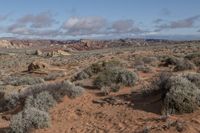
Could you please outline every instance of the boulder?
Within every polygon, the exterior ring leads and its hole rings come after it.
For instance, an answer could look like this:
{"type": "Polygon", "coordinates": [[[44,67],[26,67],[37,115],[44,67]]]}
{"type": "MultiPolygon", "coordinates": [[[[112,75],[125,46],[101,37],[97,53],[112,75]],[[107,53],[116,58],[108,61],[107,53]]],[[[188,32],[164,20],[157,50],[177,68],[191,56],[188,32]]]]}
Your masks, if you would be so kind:
{"type": "Polygon", "coordinates": [[[35,55],[40,56],[44,53],[41,52],[43,51],[37,50],[35,51],[35,55]]]}
{"type": "Polygon", "coordinates": [[[66,56],[70,55],[70,53],[60,50],[56,50],[58,51],[53,51],[48,53],[47,56],[53,57],[62,56],[66,56]]]}
{"type": "Polygon", "coordinates": [[[31,63],[28,67],[28,71],[30,72],[40,70],[48,69],[48,67],[49,69],[48,64],[41,62],[35,61],[31,63]]]}

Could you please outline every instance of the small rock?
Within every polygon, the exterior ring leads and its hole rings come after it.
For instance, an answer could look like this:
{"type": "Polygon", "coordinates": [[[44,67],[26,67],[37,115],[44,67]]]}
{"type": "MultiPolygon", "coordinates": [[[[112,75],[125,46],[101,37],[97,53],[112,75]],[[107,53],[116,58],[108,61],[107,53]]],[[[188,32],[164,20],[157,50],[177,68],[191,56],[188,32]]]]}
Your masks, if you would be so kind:
{"type": "Polygon", "coordinates": [[[40,56],[42,55],[42,51],[38,50],[36,50],[35,53],[35,55],[40,56]]]}
{"type": "Polygon", "coordinates": [[[183,124],[179,122],[177,122],[176,129],[178,132],[182,132],[184,128],[183,124]]]}
{"type": "Polygon", "coordinates": [[[91,102],[95,103],[100,104],[105,104],[106,102],[102,100],[94,100],[91,102]]]}

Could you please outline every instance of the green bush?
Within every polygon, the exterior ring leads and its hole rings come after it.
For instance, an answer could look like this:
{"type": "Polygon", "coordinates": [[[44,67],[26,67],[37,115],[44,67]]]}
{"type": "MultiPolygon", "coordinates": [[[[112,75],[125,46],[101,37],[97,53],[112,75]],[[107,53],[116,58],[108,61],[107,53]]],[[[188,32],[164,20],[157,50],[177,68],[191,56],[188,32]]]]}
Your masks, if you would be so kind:
{"type": "Polygon", "coordinates": [[[191,53],[193,54],[189,54],[185,56],[185,59],[191,60],[196,66],[200,66],[200,53],[191,53]]]}
{"type": "Polygon", "coordinates": [[[86,72],[86,70],[84,71],[82,71],[78,73],[75,77],[75,80],[81,80],[89,78],[92,74],[91,73],[93,72],[86,72]]]}
{"type": "Polygon", "coordinates": [[[166,85],[168,81],[172,75],[171,73],[163,72],[160,74],[159,75],[159,76],[148,85],[144,85],[142,89],[141,94],[144,96],[156,95],[160,94],[163,100],[165,96],[165,95],[168,90],[168,88],[166,88],[166,85]]]}
{"type": "Polygon", "coordinates": [[[44,80],[42,78],[36,77],[32,77],[27,76],[23,77],[9,77],[3,81],[6,82],[4,83],[15,86],[28,85],[33,85],[37,84],[44,83],[44,80]]]}
{"type": "Polygon", "coordinates": [[[140,59],[136,59],[134,62],[134,67],[140,66],[144,66],[145,65],[144,61],[140,59]]]}
{"type": "Polygon", "coordinates": [[[65,93],[68,97],[73,98],[75,98],[83,94],[85,90],[83,90],[85,89],[79,86],[76,86],[72,83],[68,81],[65,81],[63,84],[62,91],[63,89],[64,95],[65,93]]]}
{"type": "Polygon", "coordinates": [[[119,71],[118,69],[111,69],[107,70],[99,74],[93,82],[96,87],[100,89],[104,86],[109,86],[113,83],[116,83],[117,81],[117,79],[119,71]]]}
{"type": "Polygon", "coordinates": [[[199,88],[200,88],[200,74],[198,73],[189,73],[182,76],[186,78],[193,83],[199,88]]]}
{"type": "Polygon", "coordinates": [[[48,94],[50,93],[46,91],[42,92],[38,93],[40,94],[32,95],[27,97],[25,103],[25,108],[36,108],[40,110],[48,112],[48,110],[56,104],[56,102],[52,95],[48,94]]]}
{"type": "MultiPolygon", "coordinates": [[[[25,91],[12,96],[16,96],[17,97],[13,99],[16,100],[12,103],[15,105],[17,104],[14,102],[21,102],[22,105],[25,98],[26,99],[24,107],[22,111],[12,117],[10,125],[11,131],[14,133],[26,133],[30,131],[31,129],[36,128],[44,128],[49,126],[50,124],[50,118],[48,112],[50,108],[56,104],[56,101],[58,101],[66,95],[71,98],[74,98],[83,94],[84,90],[82,87],[76,86],[72,83],[68,81],[62,81],[64,82],[46,84],[42,84],[30,87],[25,91]]],[[[10,102],[13,100],[10,98],[6,99],[10,102]]]]}
{"type": "Polygon", "coordinates": [[[164,66],[175,65],[181,60],[173,56],[168,56],[170,57],[167,57],[161,61],[164,63],[164,66]]]}
{"type": "Polygon", "coordinates": [[[94,80],[94,84],[96,87],[100,89],[105,86],[111,86],[111,84],[120,84],[126,86],[133,86],[136,82],[138,78],[136,74],[132,72],[125,70],[124,70],[120,68],[113,68],[115,69],[110,69],[106,70],[98,75],[96,79],[94,80]]]}
{"type": "Polygon", "coordinates": [[[117,77],[116,82],[117,83],[119,83],[125,86],[134,86],[136,82],[138,79],[137,75],[135,75],[137,74],[126,70],[120,70],[117,77]]]}
{"type": "Polygon", "coordinates": [[[60,101],[63,97],[67,95],[68,97],[73,98],[74,98],[83,94],[84,92],[84,88],[76,86],[72,83],[69,81],[63,81],[61,82],[56,83],[42,84],[38,85],[29,87],[28,89],[21,94],[24,97],[26,97],[33,94],[37,94],[44,91],[50,92],[48,93],[51,94],[56,101],[60,101]]]}
{"type": "Polygon", "coordinates": [[[14,133],[25,133],[30,132],[30,130],[34,128],[36,129],[45,128],[50,126],[50,118],[48,113],[34,108],[30,108],[26,109],[21,112],[20,112],[12,117],[10,123],[11,132],[14,133]]]}
{"type": "Polygon", "coordinates": [[[143,57],[143,62],[146,64],[150,64],[155,62],[159,60],[155,57],[143,57]]]}
{"type": "Polygon", "coordinates": [[[107,69],[109,69],[114,67],[118,67],[122,66],[121,62],[117,60],[112,60],[108,61],[103,61],[102,66],[107,69]]]}
{"type": "Polygon", "coordinates": [[[156,96],[160,95],[162,104],[162,108],[161,112],[164,114],[173,114],[190,113],[196,110],[200,104],[200,92],[199,88],[195,85],[195,81],[197,84],[199,81],[199,80],[190,75],[191,76],[185,75],[180,75],[176,76],[169,73],[162,73],[152,83],[143,90],[142,91],[142,95],[146,97],[149,96],[156,96]]]}
{"type": "Polygon", "coordinates": [[[118,61],[112,60],[110,61],[108,61],[98,62],[91,65],[80,72],[78,73],[73,77],[72,78],[73,81],[86,79],[107,69],[108,69],[119,66],[122,64],[118,61]]]}
{"type": "Polygon", "coordinates": [[[145,73],[148,73],[152,71],[150,67],[142,65],[140,66],[136,66],[136,69],[137,71],[141,71],[145,73]]]}
{"type": "Polygon", "coordinates": [[[73,98],[74,98],[83,94],[84,93],[84,89],[82,87],[76,86],[72,83],[68,81],[62,81],[62,82],[43,84],[39,84],[31,86],[27,88],[22,91],[16,93],[10,94],[6,96],[2,99],[0,101],[0,112],[2,111],[6,111],[16,107],[17,105],[21,105],[28,96],[31,96],[36,95],[42,92],[47,91],[50,95],[54,96],[53,97],[56,101],[60,101],[63,97],[67,95],[68,97],[73,98]]]}
{"type": "Polygon", "coordinates": [[[44,80],[47,81],[54,80],[59,77],[64,77],[65,75],[65,73],[62,73],[54,72],[52,73],[51,73],[44,77],[44,80]]]}
{"type": "Polygon", "coordinates": [[[200,53],[193,53],[186,55],[185,58],[191,60],[195,58],[199,58],[200,57],[200,53]]]}
{"type": "Polygon", "coordinates": [[[20,104],[21,100],[20,102],[20,98],[18,94],[17,93],[13,93],[9,95],[6,95],[3,97],[2,98],[0,101],[0,112],[9,110],[15,107],[20,104]]]}
{"type": "Polygon", "coordinates": [[[177,58],[172,56],[173,57],[169,57],[163,60],[164,64],[164,66],[174,65],[175,67],[174,66],[174,71],[178,71],[191,70],[195,68],[195,65],[193,63],[186,59],[181,58],[177,58]]]}
{"type": "Polygon", "coordinates": [[[178,71],[191,70],[195,68],[195,65],[191,62],[188,60],[180,60],[180,61],[176,63],[174,70],[174,71],[178,71]]]}
{"type": "Polygon", "coordinates": [[[120,90],[121,86],[120,84],[112,84],[109,86],[104,86],[101,88],[101,92],[105,95],[107,95],[111,92],[118,92],[120,90]]]}
{"type": "Polygon", "coordinates": [[[185,78],[178,76],[174,76],[176,77],[171,77],[168,81],[166,85],[167,90],[168,90],[164,98],[163,103],[163,112],[167,114],[186,113],[190,113],[197,109],[199,101],[198,100],[200,93],[200,91],[195,85],[185,78]]]}

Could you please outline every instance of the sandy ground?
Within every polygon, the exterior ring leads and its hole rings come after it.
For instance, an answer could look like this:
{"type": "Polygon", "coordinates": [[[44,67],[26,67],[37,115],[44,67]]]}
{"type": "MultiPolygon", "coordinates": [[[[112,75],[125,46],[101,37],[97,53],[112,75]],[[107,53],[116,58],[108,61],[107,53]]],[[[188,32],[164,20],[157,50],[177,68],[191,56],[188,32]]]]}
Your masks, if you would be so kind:
{"type": "MultiPolygon", "coordinates": [[[[87,91],[83,96],[73,100],[65,97],[62,102],[58,104],[50,111],[52,118],[52,123],[51,127],[47,129],[43,129],[34,131],[34,133],[126,133],[139,132],[143,132],[143,129],[150,127],[161,127],[152,131],[150,132],[160,133],[164,132],[169,133],[174,132],[178,132],[176,127],[162,128],[166,125],[171,121],[179,121],[184,123],[184,130],[181,132],[190,133],[196,133],[200,132],[200,126],[199,128],[200,120],[200,111],[196,112],[192,114],[171,116],[165,120],[160,119],[163,117],[159,114],[159,108],[158,104],[154,104],[150,107],[146,107],[141,104],[139,104],[145,108],[139,108],[136,106],[130,106],[129,102],[128,102],[121,96],[125,96],[130,93],[131,89],[130,88],[126,88],[122,90],[117,94],[111,94],[111,96],[116,97],[122,97],[116,104],[107,103],[103,104],[99,104],[92,102],[99,99],[99,95],[98,91],[91,90],[87,90],[87,91]]],[[[104,96],[100,98],[105,98],[104,96]]]]}
{"type": "MultiPolygon", "coordinates": [[[[52,119],[51,127],[46,129],[40,129],[32,131],[35,133],[149,133],[149,128],[151,133],[176,133],[180,132],[179,128],[183,130],[180,130],[185,133],[200,133],[200,110],[190,114],[176,115],[169,116],[165,118],[160,114],[161,104],[159,101],[159,96],[145,97],[147,98],[142,97],[136,93],[130,97],[131,92],[133,91],[137,92],[141,86],[145,82],[140,82],[133,88],[124,88],[116,93],[112,93],[108,96],[104,96],[100,95],[99,90],[96,90],[86,87],[86,91],[84,95],[75,99],[70,99],[66,97],[59,103],[50,110],[50,114],[52,119]],[[178,123],[179,126],[171,124],[172,123],[178,123]],[[105,103],[104,99],[108,99],[105,103]]],[[[74,73],[78,69],[84,66],[97,60],[96,58],[91,58],[90,60],[79,62],[74,66],[70,64],[55,70],[67,70],[67,76],[57,80],[57,81],[62,80],[74,73]],[[72,69],[76,67],[77,69],[72,69]]],[[[139,78],[146,82],[149,82],[155,74],[160,73],[162,69],[160,67],[154,69],[153,73],[139,73],[139,78]]],[[[9,124],[9,117],[0,114],[0,133],[4,133],[4,129],[8,128],[9,124]]],[[[134,53],[124,53],[120,55],[122,59],[127,58],[134,55],[143,55],[147,52],[136,52],[134,53]]],[[[107,55],[100,60],[108,59],[107,55]]],[[[162,55],[163,51],[160,51],[162,55]]]]}

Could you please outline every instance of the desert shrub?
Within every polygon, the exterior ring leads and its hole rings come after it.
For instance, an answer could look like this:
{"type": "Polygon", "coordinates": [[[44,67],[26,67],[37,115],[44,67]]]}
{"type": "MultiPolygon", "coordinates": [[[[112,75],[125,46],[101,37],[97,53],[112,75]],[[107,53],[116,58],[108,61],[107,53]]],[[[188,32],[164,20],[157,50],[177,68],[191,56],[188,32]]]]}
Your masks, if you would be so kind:
{"type": "Polygon", "coordinates": [[[75,98],[83,94],[84,90],[81,86],[72,86],[71,88],[67,88],[67,96],[71,98],[75,98]]]}
{"type": "Polygon", "coordinates": [[[50,125],[50,118],[48,113],[34,108],[30,108],[26,109],[21,112],[20,112],[12,117],[10,123],[11,132],[14,133],[25,133],[30,132],[31,129],[36,128],[36,129],[49,127],[50,125]]]}
{"type": "Polygon", "coordinates": [[[172,75],[171,73],[165,72],[161,72],[163,73],[159,74],[157,78],[153,80],[150,84],[142,86],[141,94],[144,96],[156,95],[160,94],[163,100],[163,98],[164,98],[167,91],[168,91],[166,87],[166,85],[168,81],[172,75]]]}
{"type": "Polygon", "coordinates": [[[188,80],[185,75],[180,75],[176,76],[169,73],[162,73],[148,86],[143,90],[142,91],[143,96],[153,96],[160,95],[162,103],[162,113],[167,114],[173,114],[186,113],[190,113],[197,109],[200,104],[200,91],[196,85],[195,86],[194,82],[190,82],[193,80],[188,80]]]}
{"type": "Polygon", "coordinates": [[[144,60],[138,59],[137,58],[134,62],[134,66],[137,66],[135,67],[140,66],[144,66],[146,64],[142,61],[144,60]]]}
{"type": "Polygon", "coordinates": [[[74,98],[83,94],[84,93],[84,89],[81,87],[76,86],[72,83],[68,81],[63,81],[61,82],[56,83],[42,84],[38,85],[29,87],[27,90],[22,93],[21,92],[21,97],[26,97],[30,95],[37,94],[44,91],[48,91],[54,98],[55,100],[59,101],[66,95],[71,98],[74,98]]]}
{"type": "Polygon", "coordinates": [[[25,108],[36,108],[43,111],[47,111],[46,112],[52,107],[56,104],[56,102],[52,95],[49,94],[49,92],[45,91],[41,92],[39,94],[28,96],[25,101],[25,108]]]}
{"type": "Polygon", "coordinates": [[[136,74],[132,72],[125,70],[121,68],[117,68],[113,69],[110,69],[106,70],[99,74],[95,80],[94,79],[94,84],[97,88],[101,89],[104,86],[109,86],[114,83],[115,84],[121,84],[125,86],[133,86],[136,82],[138,78],[136,74]]]}
{"type": "Polygon", "coordinates": [[[3,97],[2,98],[0,101],[0,111],[4,111],[9,110],[15,107],[20,104],[20,98],[18,94],[16,93],[12,93],[14,94],[7,95],[3,97]]]}
{"type": "Polygon", "coordinates": [[[111,68],[120,66],[121,64],[120,62],[115,60],[110,60],[112,61],[108,61],[98,62],[93,64],[83,70],[75,75],[76,76],[72,77],[72,81],[79,80],[81,80],[86,79],[107,69],[110,69],[111,68]]]}
{"type": "Polygon", "coordinates": [[[117,78],[118,73],[119,72],[112,69],[108,70],[107,70],[99,74],[95,80],[93,81],[95,86],[100,89],[104,86],[109,86],[113,83],[115,83],[117,78]]]}
{"type": "Polygon", "coordinates": [[[170,57],[167,57],[161,61],[164,63],[164,66],[175,65],[181,60],[173,56],[168,56],[170,57]]]}
{"type": "Polygon", "coordinates": [[[193,83],[198,87],[200,88],[200,74],[198,73],[189,73],[182,76],[186,78],[193,83]]]}
{"type": "MultiPolygon", "coordinates": [[[[26,99],[24,107],[22,111],[12,117],[10,125],[11,131],[15,133],[25,133],[30,131],[30,129],[37,128],[44,128],[49,126],[50,124],[50,118],[48,113],[47,113],[50,108],[51,107],[56,104],[56,101],[59,101],[62,97],[66,95],[71,98],[74,98],[83,94],[84,90],[82,87],[76,86],[72,83],[68,81],[62,81],[64,82],[47,84],[42,84],[30,87],[24,91],[20,93],[16,94],[17,98],[15,101],[22,101],[23,104],[23,99],[26,99]]],[[[7,99],[10,100],[12,99],[7,99]]]]}
{"type": "Polygon", "coordinates": [[[152,71],[150,67],[142,65],[138,66],[136,66],[136,70],[139,71],[141,71],[145,73],[148,73],[152,71]]]}
{"type": "Polygon", "coordinates": [[[200,66],[200,53],[191,53],[193,54],[189,54],[185,56],[185,59],[191,60],[196,66],[200,66]]]}
{"type": "Polygon", "coordinates": [[[65,75],[65,73],[62,73],[54,72],[52,73],[51,73],[44,77],[44,80],[47,81],[54,80],[59,77],[64,77],[65,75]]]}
{"type": "Polygon", "coordinates": [[[195,68],[195,65],[191,62],[188,60],[181,60],[177,62],[175,66],[174,71],[178,71],[191,70],[195,68]]]}
{"type": "Polygon", "coordinates": [[[101,88],[101,92],[105,95],[107,95],[111,92],[118,92],[120,90],[121,86],[121,84],[112,84],[109,86],[104,86],[101,88]]]}
{"type": "Polygon", "coordinates": [[[84,89],[82,87],[76,86],[72,83],[68,81],[63,81],[61,82],[54,83],[42,84],[34,85],[27,88],[20,92],[14,93],[7,96],[0,100],[0,111],[4,111],[9,110],[15,107],[20,104],[21,105],[28,96],[36,95],[40,93],[45,91],[49,92],[49,94],[53,96],[53,98],[57,101],[59,101],[66,95],[71,98],[74,98],[83,94],[84,93],[84,89]]]}
{"type": "Polygon", "coordinates": [[[191,60],[195,58],[199,58],[200,57],[200,53],[193,53],[186,55],[185,58],[191,60]]]}
{"type": "Polygon", "coordinates": [[[28,76],[24,77],[9,77],[3,81],[7,84],[16,86],[27,85],[32,85],[37,84],[44,83],[44,80],[42,78],[36,77],[31,77],[28,76]]]}
{"type": "Polygon", "coordinates": [[[200,58],[195,58],[191,61],[197,66],[200,66],[200,58]]]}
{"type": "Polygon", "coordinates": [[[155,63],[159,60],[155,57],[137,57],[134,62],[134,67],[136,67],[136,69],[141,69],[138,71],[150,72],[146,69],[148,69],[147,65],[154,66],[157,64],[155,63]]]}
{"type": "Polygon", "coordinates": [[[136,82],[138,79],[137,75],[135,75],[137,74],[126,70],[121,70],[120,72],[119,70],[118,76],[116,80],[116,82],[121,84],[125,86],[134,86],[136,82]]]}
{"type": "Polygon", "coordinates": [[[84,72],[87,70],[83,71],[82,71],[78,73],[75,77],[75,80],[81,80],[89,78],[91,75],[91,73],[90,72],[84,72]],[[89,73],[90,75],[87,74],[89,73]]]}
{"type": "Polygon", "coordinates": [[[172,56],[170,57],[169,57],[163,60],[164,64],[164,66],[174,65],[175,67],[174,66],[174,71],[178,71],[191,70],[195,68],[195,65],[193,63],[186,59],[181,58],[177,58],[172,56]]]}
{"type": "Polygon", "coordinates": [[[88,73],[89,75],[96,74],[102,71],[103,69],[103,63],[101,62],[97,63],[92,64],[88,69],[89,69],[88,71],[86,68],[86,72],[93,72],[91,73],[92,74],[88,73]]]}
{"type": "Polygon", "coordinates": [[[1,87],[4,83],[4,82],[0,80],[0,85],[1,87]]]}
{"type": "Polygon", "coordinates": [[[78,73],[73,77],[72,76],[72,81],[81,80],[86,79],[90,77],[95,74],[96,74],[101,71],[103,70],[103,68],[102,63],[95,63],[90,66],[86,68],[80,72],[78,73]]]}
{"type": "Polygon", "coordinates": [[[157,58],[155,57],[143,57],[143,62],[147,64],[150,64],[157,61],[157,58]]]}
{"type": "Polygon", "coordinates": [[[192,83],[188,80],[185,78],[178,76],[174,77],[171,77],[168,81],[166,85],[167,90],[168,90],[164,98],[163,103],[163,113],[171,114],[180,113],[190,113],[197,109],[199,101],[198,100],[200,93],[199,89],[192,83]]]}
{"type": "Polygon", "coordinates": [[[61,89],[63,90],[64,94],[65,94],[69,97],[71,98],[75,98],[83,94],[84,93],[84,89],[82,87],[78,86],[76,86],[72,83],[68,81],[66,81],[63,83],[63,87],[61,89]]]}
{"type": "Polygon", "coordinates": [[[121,62],[117,60],[112,60],[108,61],[103,61],[102,66],[106,68],[106,69],[110,69],[110,68],[122,66],[121,62]]]}
{"type": "Polygon", "coordinates": [[[74,98],[83,94],[84,93],[84,89],[81,87],[76,86],[72,83],[68,81],[63,81],[63,82],[48,84],[40,85],[36,86],[31,89],[33,91],[31,92],[26,92],[29,93],[34,94],[38,92],[38,91],[41,92],[41,90],[45,91],[45,90],[49,92],[54,98],[55,99],[58,101],[59,101],[66,95],[71,98],[74,98]]]}

